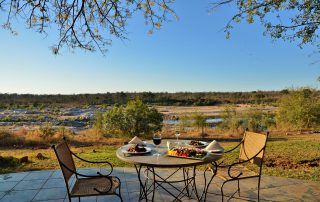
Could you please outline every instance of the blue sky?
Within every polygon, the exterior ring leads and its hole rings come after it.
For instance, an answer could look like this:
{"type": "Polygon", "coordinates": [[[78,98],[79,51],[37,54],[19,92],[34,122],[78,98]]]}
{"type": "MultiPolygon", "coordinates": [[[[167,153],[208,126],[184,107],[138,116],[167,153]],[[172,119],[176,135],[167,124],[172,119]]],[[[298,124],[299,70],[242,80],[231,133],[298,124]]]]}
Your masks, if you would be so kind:
{"type": "Polygon", "coordinates": [[[308,45],[302,49],[298,48],[295,43],[276,41],[262,35],[263,27],[259,24],[248,25],[244,22],[238,25],[233,29],[231,39],[227,40],[221,30],[234,11],[232,7],[221,8],[212,15],[208,14],[209,1],[203,1],[191,0],[187,3],[181,0],[177,0],[173,7],[180,18],[179,22],[174,20],[163,25],[162,29],[150,36],[141,16],[135,16],[129,21],[128,32],[129,40],[123,41],[113,38],[113,43],[105,57],[99,52],[92,53],[78,50],[73,53],[67,49],[63,50],[61,55],[55,57],[50,50],[50,46],[54,44],[57,36],[54,29],[48,38],[31,30],[22,29],[23,24],[16,26],[19,36],[13,36],[6,30],[0,29],[1,44],[0,49],[1,71],[0,86],[0,93],[72,94],[77,93],[98,93],[122,91],[151,91],[155,92],[200,91],[242,91],[265,90],[278,90],[290,87],[307,86],[318,87],[317,78],[320,74],[319,64],[311,64],[318,59],[319,55],[309,56],[316,48],[308,45]]]}

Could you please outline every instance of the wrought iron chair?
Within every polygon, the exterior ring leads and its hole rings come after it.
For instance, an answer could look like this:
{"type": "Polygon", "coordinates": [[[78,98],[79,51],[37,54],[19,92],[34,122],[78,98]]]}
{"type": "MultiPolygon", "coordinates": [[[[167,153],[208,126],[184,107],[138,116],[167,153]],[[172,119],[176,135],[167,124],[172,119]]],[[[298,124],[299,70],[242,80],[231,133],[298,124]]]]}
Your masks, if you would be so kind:
{"type": "Polygon", "coordinates": [[[217,176],[223,180],[221,188],[222,202],[224,199],[224,194],[223,189],[225,184],[233,181],[237,181],[238,186],[237,190],[227,199],[230,200],[238,191],[240,197],[240,180],[248,179],[253,178],[258,178],[258,186],[257,184],[258,192],[257,196],[258,202],[260,199],[260,186],[262,167],[266,144],[269,134],[268,132],[265,134],[250,132],[246,130],[243,137],[242,141],[235,147],[229,150],[224,153],[228,153],[233,151],[237,148],[240,147],[239,157],[238,161],[230,165],[223,165],[222,166],[223,162],[217,166],[217,176]],[[258,168],[258,173],[251,171],[242,165],[249,163],[255,164],[258,168]]]}
{"type": "Polygon", "coordinates": [[[121,182],[119,178],[115,176],[110,176],[113,170],[113,166],[107,161],[103,162],[94,162],[86,160],[80,157],[71,151],[67,143],[65,138],[58,144],[52,146],[57,158],[64,178],[67,190],[69,201],[71,202],[71,198],[78,197],[80,202],[80,197],[94,196],[103,195],[117,195],[123,202],[121,195],[121,182]],[[85,175],[77,172],[75,164],[73,158],[73,156],[84,162],[98,164],[108,164],[110,167],[110,171],[106,176],[97,171],[97,175],[85,175]],[[75,180],[72,187],[70,182],[73,176],[75,176],[75,180]],[[118,194],[116,191],[118,188],[118,194]]]}

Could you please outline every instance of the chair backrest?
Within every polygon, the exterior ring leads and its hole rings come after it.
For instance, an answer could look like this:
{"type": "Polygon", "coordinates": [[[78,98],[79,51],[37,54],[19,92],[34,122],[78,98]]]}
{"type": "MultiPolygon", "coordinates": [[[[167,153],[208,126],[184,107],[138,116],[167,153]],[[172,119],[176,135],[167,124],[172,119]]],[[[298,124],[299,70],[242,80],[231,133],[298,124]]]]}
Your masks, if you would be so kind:
{"type": "Polygon", "coordinates": [[[251,158],[253,158],[250,162],[259,166],[261,166],[263,161],[264,154],[267,140],[268,138],[268,133],[266,134],[267,135],[258,133],[246,131],[244,135],[240,149],[240,153],[239,158],[241,160],[247,160],[251,158]]]}
{"type": "Polygon", "coordinates": [[[71,152],[66,142],[64,141],[63,141],[57,145],[54,145],[53,148],[55,152],[57,159],[58,159],[61,170],[66,183],[67,188],[70,177],[74,174],[72,173],[77,171],[73,160],[71,152]],[[72,170],[73,172],[71,172],[72,170]]]}

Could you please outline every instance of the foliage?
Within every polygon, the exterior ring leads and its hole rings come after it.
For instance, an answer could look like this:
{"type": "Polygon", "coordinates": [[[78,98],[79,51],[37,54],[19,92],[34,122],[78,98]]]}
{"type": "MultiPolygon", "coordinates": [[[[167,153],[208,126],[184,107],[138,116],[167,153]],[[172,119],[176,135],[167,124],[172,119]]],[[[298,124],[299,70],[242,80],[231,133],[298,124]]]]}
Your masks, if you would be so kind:
{"type": "Polygon", "coordinates": [[[105,108],[109,105],[120,104],[125,104],[133,98],[138,97],[145,103],[152,104],[172,106],[172,105],[179,106],[186,106],[197,105],[196,103],[201,100],[202,105],[238,104],[252,104],[256,103],[265,104],[270,104],[275,103],[282,96],[282,91],[254,91],[250,92],[182,92],[172,93],[162,92],[158,93],[146,92],[136,93],[122,92],[98,94],[84,94],[62,95],[61,94],[55,95],[43,95],[21,94],[0,94],[0,103],[3,103],[4,107],[12,109],[20,108],[24,108],[25,105],[29,106],[36,102],[37,103],[37,107],[42,104],[48,107],[58,108],[61,106],[74,106],[83,107],[83,105],[103,105],[100,107],[105,108]]]}
{"type": "Polygon", "coordinates": [[[227,106],[222,114],[222,119],[223,119],[222,123],[219,124],[218,127],[223,129],[238,133],[243,133],[246,128],[247,128],[251,131],[255,131],[256,132],[268,130],[273,127],[275,126],[275,121],[274,116],[271,112],[267,112],[260,110],[262,109],[254,108],[250,108],[250,109],[243,112],[236,112],[235,109],[230,106],[227,106]]]}
{"type": "Polygon", "coordinates": [[[51,123],[47,123],[43,126],[40,126],[39,130],[40,132],[40,136],[45,139],[48,139],[53,137],[55,133],[55,130],[53,128],[51,123]]]}
{"type": "Polygon", "coordinates": [[[202,113],[197,112],[193,113],[190,117],[193,122],[193,125],[199,129],[201,128],[201,135],[204,135],[204,129],[207,125],[206,120],[206,116],[202,113]]]}
{"type": "Polygon", "coordinates": [[[126,33],[127,21],[133,14],[138,12],[142,13],[146,23],[151,26],[150,33],[155,29],[159,29],[169,16],[177,16],[170,7],[174,0],[112,0],[108,1],[100,0],[70,0],[66,1],[46,0],[41,0],[37,1],[31,0],[2,0],[0,3],[0,11],[3,11],[7,17],[5,18],[3,28],[9,29],[13,34],[17,34],[12,28],[13,19],[24,20],[28,28],[32,28],[41,33],[50,33],[50,27],[59,31],[59,42],[53,47],[53,51],[56,55],[61,47],[65,45],[72,49],[77,48],[81,48],[89,51],[93,51],[97,49],[104,53],[107,49],[106,47],[110,45],[113,37],[121,39],[126,39],[126,33]]]}
{"type": "Polygon", "coordinates": [[[163,115],[157,111],[154,107],[149,107],[145,104],[139,99],[134,99],[136,100],[129,101],[126,106],[120,105],[121,106],[116,105],[109,111],[104,114],[104,122],[105,130],[110,133],[128,135],[132,136],[137,135],[149,135],[157,131],[161,130],[162,127],[163,115]]]}
{"type": "Polygon", "coordinates": [[[282,39],[291,41],[295,40],[299,40],[299,46],[309,43],[317,42],[318,36],[318,30],[320,23],[320,2],[313,0],[305,0],[303,1],[295,0],[222,0],[218,0],[212,4],[214,10],[215,9],[223,5],[231,4],[237,8],[237,11],[230,20],[225,27],[225,31],[227,35],[227,38],[230,37],[230,33],[234,23],[238,23],[245,20],[249,23],[253,23],[258,19],[265,28],[265,34],[269,34],[273,39],[282,39]]]}
{"type": "Polygon", "coordinates": [[[279,104],[279,109],[276,116],[277,120],[277,124],[281,127],[289,127],[293,129],[302,129],[319,128],[320,120],[320,98],[314,89],[306,88],[302,88],[298,89],[294,89],[289,92],[289,94],[285,95],[280,99],[279,104]]]}
{"type": "Polygon", "coordinates": [[[13,168],[21,165],[21,164],[18,158],[15,158],[11,156],[7,156],[7,157],[0,156],[0,169],[9,168],[13,168]]]}
{"type": "Polygon", "coordinates": [[[179,116],[179,120],[178,125],[180,129],[180,130],[184,130],[184,128],[192,126],[192,121],[191,121],[189,116],[186,114],[182,114],[184,115],[179,116]]]}
{"type": "Polygon", "coordinates": [[[229,105],[230,106],[226,106],[224,110],[221,114],[221,117],[223,121],[219,124],[218,123],[218,128],[224,129],[225,130],[229,130],[233,132],[238,132],[239,128],[241,125],[241,119],[239,118],[235,109],[229,105]]]}
{"type": "Polygon", "coordinates": [[[95,115],[93,127],[96,131],[96,133],[100,133],[103,132],[104,122],[103,118],[103,114],[102,113],[98,111],[98,112],[95,113],[95,115]]]}
{"type": "Polygon", "coordinates": [[[274,116],[273,114],[269,112],[265,112],[260,109],[254,108],[250,108],[250,109],[246,111],[243,113],[242,114],[243,119],[242,126],[243,129],[247,128],[251,131],[253,131],[257,132],[269,130],[270,128],[274,127],[276,123],[275,124],[274,116]]]}

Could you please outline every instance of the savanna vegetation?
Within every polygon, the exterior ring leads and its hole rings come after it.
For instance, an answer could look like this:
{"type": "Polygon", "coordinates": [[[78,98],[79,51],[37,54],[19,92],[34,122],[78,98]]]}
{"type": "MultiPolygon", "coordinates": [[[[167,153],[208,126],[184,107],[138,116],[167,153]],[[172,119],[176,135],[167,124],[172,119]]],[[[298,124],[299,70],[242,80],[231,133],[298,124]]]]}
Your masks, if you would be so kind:
{"type": "MultiPolygon", "coordinates": [[[[320,116],[320,99],[318,91],[308,88],[301,88],[285,91],[275,104],[276,110],[266,110],[257,104],[243,110],[236,110],[235,105],[224,105],[220,114],[222,122],[218,123],[215,128],[211,128],[206,120],[208,118],[204,113],[195,111],[192,113],[180,114],[176,117],[179,121],[177,125],[169,126],[163,126],[163,116],[155,107],[144,102],[138,98],[131,100],[125,104],[116,104],[105,112],[98,112],[95,117],[93,128],[75,133],[62,126],[55,128],[50,124],[46,124],[32,131],[25,130],[13,131],[0,131],[0,151],[1,173],[28,170],[57,168],[56,162],[49,146],[59,141],[63,135],[68,139],[73,148],[80,156],[87,157],[97,160],[108,159],[116,166],[130,166],[117,160],[115,153],[116,148],[130,140],[132,136],[137,135],[145,139],[151,139],[151,134],[160,130],[164,138],[174,138],[175,130],[180,130],[180,138],[209,140],[218,139],[227,149],[239,141],[244,130],[248,127],[250,131],[271,132],[271,137],[268,145],[266,162],[264,172],[269,175],[283,176],[314,180],[319,180],[320,152],[320,137],[318,133],[320,116]],[[28,156],[27,161],[20,161],[23,156],[28,156]],[[302,131],[309,131],[308,134],[303,135],[302,131]],[[296,151],[293,156],[292,151],[296,151]]],[[[230,159],[235,158],[236,154],[230,156],[230,159]]]]}
{"type": "Polygon", "coordinates": [[[57,111],[59,107],[68,106],[72,106],[79,107],[93,105],[102,105],[106,106],[116,104],[125,104],[129,101],[138,97],[146,104],[172,106],[209,106],[225,104],[269,104],[271,105],[277,102],[282,95],[288,93],[289,90],[285,90],[279,91],[263,91],[241,92],[203,92],[199,93],[185,92],[170,93],[164,92],[161,93],[145,92],[138,93],[124,92],[97,94],[52,95],[15,94],[0,94],[0,108],[4,109],[7,108],[34,108],[42,110],[46,107],[57,107],[57,111]]]}
{"type": "Polygon", "coordinates": [[[128,136],[132,137],[137,136],[147,137],[156,132],[161,130],[162,126],[163,118],[163,114],[159,113],[154,107],[149,107],[145,104],[139,99],[138,99],[127,102],[126,106],[120,105],[115,105],[108,111],[103,114],[97,114],[95,122],[95,128],[104,134],[114,134],[122,136],[128,136]]]}

